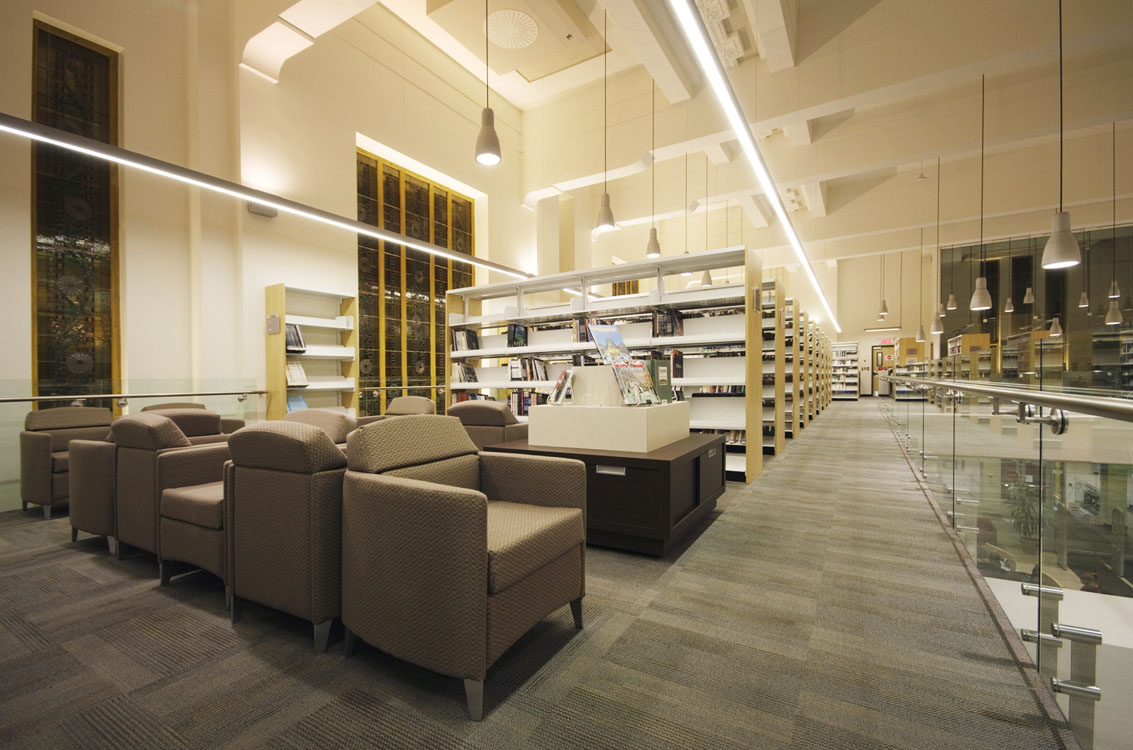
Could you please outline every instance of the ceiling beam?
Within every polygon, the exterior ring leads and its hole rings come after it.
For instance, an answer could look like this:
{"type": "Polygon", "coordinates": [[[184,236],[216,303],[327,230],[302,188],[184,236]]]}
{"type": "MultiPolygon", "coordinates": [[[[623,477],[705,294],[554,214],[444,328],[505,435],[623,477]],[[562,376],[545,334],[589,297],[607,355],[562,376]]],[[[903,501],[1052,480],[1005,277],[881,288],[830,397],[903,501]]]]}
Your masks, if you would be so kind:
{"type": "Polygon", "coordinates": [[[793,67],[796,63],[797,35],[797,0],[743,0],[743,6],[748,18],[752,20],[755,30],[755,43],[760,55],[767,63],[771,71],[775,72],[793,67]]]}

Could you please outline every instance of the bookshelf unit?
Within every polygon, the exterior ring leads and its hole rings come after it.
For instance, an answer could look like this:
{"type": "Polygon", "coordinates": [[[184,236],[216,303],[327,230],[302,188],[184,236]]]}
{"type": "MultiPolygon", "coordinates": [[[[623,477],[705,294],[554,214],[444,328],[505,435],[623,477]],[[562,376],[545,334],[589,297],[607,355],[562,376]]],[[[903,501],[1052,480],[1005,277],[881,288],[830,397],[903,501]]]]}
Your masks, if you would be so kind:
{"type": "Polygon", "coordinates": [[[777,455],[785,449],[786,356],[785,306],[787,287],[786,272],[782,269],[775,269],[765,274],[761,285],[762,299],[762,350],[761,354],[762,436],[762,445],[765,453],[777,455]]]}
{"type": "Polygon", "coordinates": [[[763,400],[746,396],[762,392],[762,357],[763,329],[762,290],[738,283],[668,290],[663,280],[687,272],[695,278],[707,270],[744,267],[744,279],[762,279],[757,253],[741,246],[692,254],[449,290],[446,370],[452,377],[454,363],[472,365],[478,382],[450,382],[450,390],[496,396],[516,390],[552,388],[553,380],[512,382],[499,362],[501,358],[536,356],[564,367],[580,362],[597,363],[594,344],[586,340],[585,321],[594,320],[617,325],[636,358],[652,355],[670,359],[674,350],[683,354],[683,372],[671,379],[675,397],[690,401],[690,426],[693,430],[725,433],[727,477],[750,482],[763,471],[762,440],[747,438],[763,434],[763,400]],[[594,296],[589,292],[595,287],[641,279],[656,279],[655,288],[647,292],[607,297],[594,296]],[[653,315],[676,311],[681,317],[683,332],[653,331],[653,315]],[[509,324],[526,325],[527,341],[524,346],[509,346],[500,333],[509,324]],[[475,330],[480,336],[477,349],[453,351],[453,339],[459,331],[475,330]],[[572,298],[561,292],[568,288],[576,290],[572,298]]]}
{"type": "Polygon", "coordinates": [[[832,346],[832,400],[847,400],[858,401],[860,396],[859,379],[858,342],[834,342],[832,346]]]}
{"type": "Polygon", "coordinates": [[[358,364],[357,297],[347,294],[275,284],[265,288],[267,327],[265,352],[266,360],[267,419],[282,419],[286,412],[288,396],[303,396],[310,407],[338,406],[356,411],[358,404],[358,364]],[[303,352],[287,351],[287,327],[296,325],[306,345],[303,352]],[[306,386],[288,385],[288,365],[300,365],[308,382],[306,386]]]}
{"type": "Polygon", "coordinates": [[[786,318],[784,326],[785,352],[785,437],[792,440],[801,429],[800,386],[802,379],[803,360],[799,355],[800,347],[800,337],[796,335],[798,318],[801,314],[797,308],[797,304],[793,298],[788,297],[785,301],[785,312],[786,318]]]}

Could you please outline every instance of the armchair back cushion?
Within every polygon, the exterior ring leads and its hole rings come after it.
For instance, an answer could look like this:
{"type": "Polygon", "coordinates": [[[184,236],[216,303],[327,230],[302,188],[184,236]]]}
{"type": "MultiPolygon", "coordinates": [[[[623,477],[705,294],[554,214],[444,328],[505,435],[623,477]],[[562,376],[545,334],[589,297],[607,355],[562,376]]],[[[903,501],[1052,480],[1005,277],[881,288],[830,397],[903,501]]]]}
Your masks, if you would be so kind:
{"type": "Polygon", "coordinates": [[[450,406],[446,414],[457,418],[466,426],[504,426],[518,423],[517,418],[506,403],[498,401],[482,400],[470,400],[450,406]]]}
{"type": "Polygon", "coordinates": [[[55,453],[68,450],[69,441],[76,439],[100,440],[105,438],[113,417],[109,409],[92,407],[59,407],[29,412],[25,418],[25,431],[31,432],[44,433],[50,436],[50,452],[55,453]]]}
{"type": "Polygon", "coordinates": [[[223,435],[221,415],[213,411],[200,408],[169,408],[171,409],[154,410],[146,413],[160,414],[169,418],[181,431],[188,438],[223,435]]]}
{"type": "Polygon", "coordinates": [[[436,413],[436,403],[428,398],[417,396],[401,396],[391,400],[385,412],[385,416],[426,415],[432,415],[436,413]]]}
{"type": "Polygon", "coordinates": [[[131,448],[152,451],[166,448],[191,446],[189,440],[175,422],[167,416],[154,412],[123,416],[111,425],[110,440],[122,448],[131,448]]]}
{"type": "Polygon", "coordinates": [[[358,420],[342,412],[326,409],[310,408],[291,411],[286,414],[283,421],[290,422],[298,422],[312,425],[324,431],[333,443],[342,444],[346,442],[348,434],[358,428],[358,420]]]}
{"type": "Polygon", "coordinates": [[[205,409],[204,404],[192,402],[170,402],[168,403],[151,404],[143,407],[140,411],[161,411],[173,409],[205,409]]]}
{"type": "Polygon", "coordinates": [[[309,474],[346,467],[346,458],[323,429],[303,422],[285,420],[257,423],[238,430],[229,437],[229,446],[234,464],[238,467],[309,474]]]}
{"type": "MultiPolygon", "coordinates": [[[[477,449],[457,418],[417,415],[378,421],[364,426],[350,435],[347,446],[348,465],[351,470],[366,473],[388,473],[464,457],[476,459],[477,449]]],[[[399,475],[432,482],[427,476],[403,474],[399,475]]],[[[445,463],[445,470],[457,463],[445,463]]]]}

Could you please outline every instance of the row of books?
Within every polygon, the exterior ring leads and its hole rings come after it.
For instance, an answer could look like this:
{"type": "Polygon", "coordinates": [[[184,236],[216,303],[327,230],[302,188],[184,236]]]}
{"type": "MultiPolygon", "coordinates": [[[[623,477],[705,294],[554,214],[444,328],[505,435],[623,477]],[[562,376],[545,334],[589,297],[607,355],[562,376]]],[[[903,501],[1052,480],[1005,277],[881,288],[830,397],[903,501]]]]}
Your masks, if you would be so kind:
{"type": "Polygon", "coordinates": [[[509,379],[514,381],[521,380],[548,380],[547,365],[543,359],[533,357],[512,358],[509,362],[509,379]]]}
{"type": "MultiPolygon", "coordinates": [[[[470,329],[458,329],[453,332],[453,351],[460,351],[475,350],[480,348],[479,334],[474,330],[470,329]]],[[[515,323],[506,325],[506,347],[517,347],[528,346],[528,330],[526,326],[515,323]]]]}
{"type": "Polygon", "coordinates": [[[710,385],[706,386],[700,386],[700,394],[714,394],[741,395],[745,395],[745,386],[741,385],[710,385]]]}
{"type": "Polygon", "coordinates": [[[513,390],[509,395],[508,403],[513,413],[519,416],[527,416],[531,406],[547,403],[547,396],[533,391],[527,390],[523,391],[513,390]]]}
{"type": "Polygon", "coordinates": [[[733,445],[742,445],[746,444],[746,430],[702,429],[696,430],[700,434],[724,434],[726,444],[733,445]]]}

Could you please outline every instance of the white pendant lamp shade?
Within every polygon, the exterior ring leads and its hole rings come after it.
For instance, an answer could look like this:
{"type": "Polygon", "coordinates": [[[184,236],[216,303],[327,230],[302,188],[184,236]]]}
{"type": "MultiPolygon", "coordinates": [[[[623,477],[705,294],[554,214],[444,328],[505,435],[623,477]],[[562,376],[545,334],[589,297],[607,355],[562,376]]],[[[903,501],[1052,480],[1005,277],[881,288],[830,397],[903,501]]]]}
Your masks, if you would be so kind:
{"type": "Polygon", "coordinates": [[[1041,264],[1044,269],[1056,269],[1072,267],[1082,262],[1079,246],[1070,229],[1070,214],[1064,211],[1055,213],[1052,222],[1052,231],[1043,251],[1041,264]]]}
{"type": "Polygon", "coordinates": [[[927,338],[925,332],[923,324],[919,325],[915,340],[917,343],[921,343],[925,342],[927,338]]]}
{"type": "Polygon", "coordinates": [[[701,282],[701,286],[712,286],[713,284],[712,278],[710,272],[706,269],[703,274],[701,282]]]}
{"type": "Polygon", "coordinates": [[[975,311],[987,310],[993,306],[991,297],[987,287],[986,277],[981,276],[976,279],[975,290],[970,301],[970,310],[975,311]]]}
{"type": "Polygon", "coordinates": [[[1078,306],[1079,308],[1084,309],[1089,308],[1089,301],[1087,292],[1083,291],[1080,295],[1078,306]]]}
{"type": "Polygon", "coordinates": [[[1004,309],[1004,313],[1014,313],[1015,309],[1012,298],[1008,296],[1004,309]]]}
{"type": "Polygon", "coordinates": [[[608,231],[616,228],[611,206],[610,197],[608,193],[604,193],[601,199],[601,205],[596,224],[596,228],[603,231],[608,231]]]}
{"type": "Polygon", "coordinates": [[[1123,322],[1123,316],[1117,299],[1110,299],[1107,314],[1105,318],[1105,325],[1121,325],[1123,322]]]}
{"type": "Polygon", "coordinates": [[[1032,305],[1035,303],[1035,299],[1032,287],[1027,287],[1023,301],[1024,304],[1032,305]]]}
{"type": "Polygon", "coordinates": [[[887,317],[888,313],[887,303],[883,298],[879,310],[879,318],[883,319],[887,317]]]}
{"type": "Polygon", "coordinates": [[[946,312],[945,307],[943,303],[939,303],[936,315],[937,319],[946,317],[946,312]]]}
{"type": "Polygon", "coordinates": [[[645,258],[657,258],[661,256],[661,251],[656,228],[651,228],[649,234],[645,258]]]}
{"type": "Polygon", "coordinates": [[[1060,322],[1059,317],[1055,316],[1052,320],[1050,328],[1050,337],[1058,337],[1062,336],[1063,332],[1060,322]]]}
{"type": "Polygon", "coordinates": [[[1108,295],[1108,299],[1120,299],[1121,293],[1116,279],[1112,279],[1108,295]]]}
{"type": "Polygon", "coordinates": [[[499,164],[501,160],[501,151],[500,142],[494,126],[494,111],[486,106],[482,111],[482,125],[476,143],[476,161],[482,165],[491,166],[499,164]]]}
{"type": "Polygon", "coordinates": [[[954,310],[958,308],[958,304],[954,293],[950,293],[947,303],[946,308],[948,310],[954,310]]]}
{"type": "Polygon", "coordinates": [[[933,335],[943,334],[943,326],[940,317],[936,317],[931,324],[930,329],[930,333],[933,335]]]}

